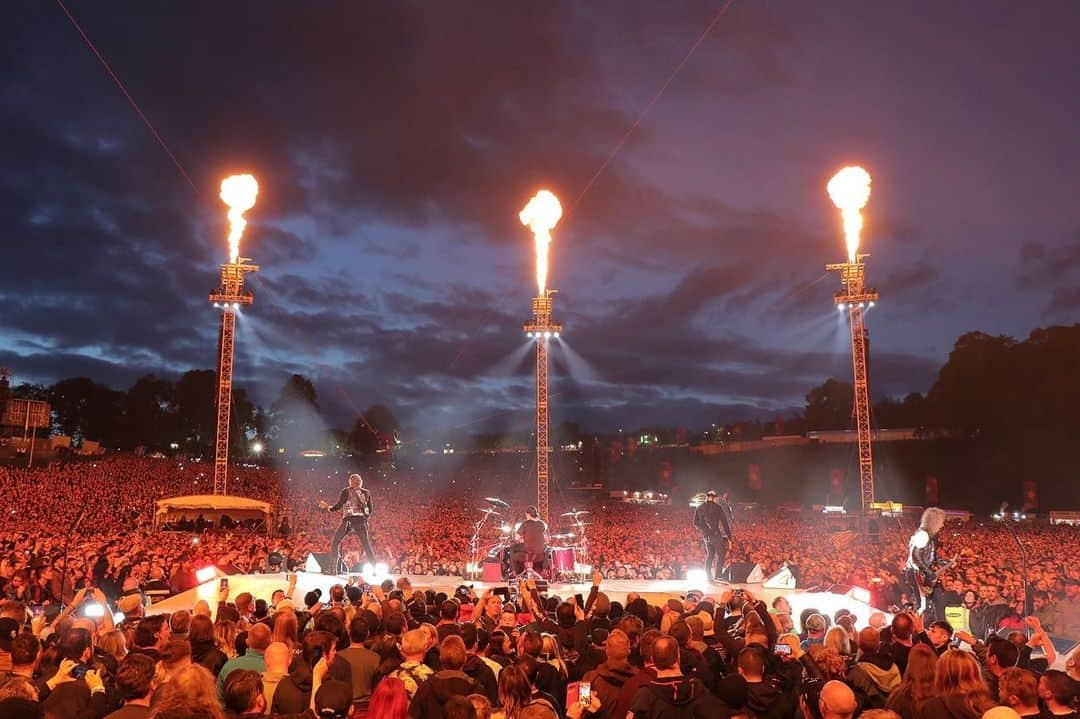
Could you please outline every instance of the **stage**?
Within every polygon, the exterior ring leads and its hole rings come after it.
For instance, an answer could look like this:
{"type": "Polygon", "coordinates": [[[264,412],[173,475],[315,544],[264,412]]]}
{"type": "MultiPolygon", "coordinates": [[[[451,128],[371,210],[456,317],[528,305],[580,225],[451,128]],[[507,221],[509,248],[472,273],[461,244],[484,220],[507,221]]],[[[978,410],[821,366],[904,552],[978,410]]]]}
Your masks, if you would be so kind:
{"type": "MultiPolygon", "coordinates": [[[[670,598],[681,598],[690,590],[699,589],[708,597],[719,598],[727,589],[742,588],[770,604],[776,596],[785,596],[791,604],[795,621],[803,609],[813,608],[831,617],[843,607],[855,614],[860,624],[864,624],[874,610],[866,603],[852,596],[821,592],[807,592],[797,589],[779,589],[763,588],[761,584],[706,584],[684,580],[663,581],[605,580],[599,589],[612,600],[625,604],[627,595],[633,593],[645,598],[649,604],[661,606],[670,598]]],[[[241,592],[249,592],[256,598],[269,600],[274,590],[287,590],[289,574],[228,575],[230,602],[241,592]]],[[[147,614],[168,613],[191,609],[196,601],[203,599],[212,604],[216,601],[220,577],[226,575],[220,574],[195,588],[161,601],[148,608],[147,614]]],[[[414,589],[431,590],[452,595],[459,585],[471,585],[479,596],[487,589],[507,586],[505,582],[497,583],[464,580],[460,577],[432,576],[407,576],[414,589]]],[[[348,583],[350,575],[328,575],[298,571],[296,587],[291,598],[297,608],[304,608],[303,598],[308,592],[318,588],[322,590],[322,599],[327,600],[331,585],[348,583]]],[[[591,582],[549,584],[548,594],[566,598],[579,593],[587,596],[591,582]]],[[[369,584],[378,584],[387,578],[396,581],[397,576],[364,577],[369,584]]]]}

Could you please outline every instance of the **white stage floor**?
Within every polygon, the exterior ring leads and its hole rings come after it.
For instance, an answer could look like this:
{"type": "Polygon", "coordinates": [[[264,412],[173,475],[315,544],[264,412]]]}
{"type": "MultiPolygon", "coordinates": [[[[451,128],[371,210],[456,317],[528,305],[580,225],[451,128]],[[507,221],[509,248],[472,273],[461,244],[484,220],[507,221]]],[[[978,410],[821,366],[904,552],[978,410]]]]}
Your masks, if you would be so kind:
{"type": "MultiPolygon", "coordinates": [[[[846,595],[816,592],[810,593],[797,589],[767,589],[758,584],[703,584],[684,580],[661,581],[605,580],[600,588],[610,599],[624,604],[628,593],[636,593],[657,607],[671,598],[679,598],[691,589],[699,589],[709,596],[717,598],[729,588],[742,587],[769,604],[775,596],[785,596],[790,601],[796,620],[803,609],[812,607],[832,617],[840,608],[846,608],[857,616],[860,623],[865,623],[873,609],[867,604],[846,595]]],[[[242,592],[250,592],[254,597],[269,600],[274,590],[287,590],[288,574],[232,575],[228,577],[230,601],[242,592]]],[[[191,608],[199,598],[212,603],[216,600],[220,579],[214,578],[191,590],[158,602],[148,609],[148,614],[167,613],[191,608]]],[[[478,595],[488,588],[506,586],[506,582],[492,583],[464,580],[460,577],[408,576],[414,589],[442,591],[451,596],[461,584],[471,584],[478,595]]],[[[315,588],[321,589],[324,598],[328,596],[330,587],[335,584],[347,584],[349,576],[299,572],[292,599],[296,606],[302,608],[304,595],[315,588]]],[[[549,584],[548,593],[565,598],[577,593],[588,594],[591,582],[572,584],[549,584]]],[[[372,584],[378,584],[387,577],[366,578],[372,584]]]]}

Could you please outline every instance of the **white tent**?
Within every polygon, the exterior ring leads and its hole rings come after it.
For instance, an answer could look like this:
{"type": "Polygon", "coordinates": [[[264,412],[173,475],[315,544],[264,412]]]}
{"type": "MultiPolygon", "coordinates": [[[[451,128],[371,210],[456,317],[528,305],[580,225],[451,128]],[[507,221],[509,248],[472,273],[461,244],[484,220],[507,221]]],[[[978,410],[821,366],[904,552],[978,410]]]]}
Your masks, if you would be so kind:
{"type": "Polygon", "coordinates": [[[272,526],[272,506],[266,502],[243,497],[223,495],[191,495],[158,500],[154,520],[155,530],[166,523],[174,522],[181,519],[194,520],[201,515],[205,519],[218,523],[222,515],[226,515],[235,521],[254,519],[261,519],[268,531],[272,526]]]}

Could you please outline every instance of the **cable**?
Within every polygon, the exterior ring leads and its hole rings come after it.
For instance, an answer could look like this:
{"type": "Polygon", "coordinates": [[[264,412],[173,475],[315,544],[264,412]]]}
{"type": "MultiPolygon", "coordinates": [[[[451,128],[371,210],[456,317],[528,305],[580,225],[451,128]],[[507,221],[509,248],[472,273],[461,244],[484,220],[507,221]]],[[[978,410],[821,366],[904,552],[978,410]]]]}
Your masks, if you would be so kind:
{"type": "Polygon", "coordinates": [[[714,17],[694,42],[657,92],[638,115],[607,157],[589,180],[570,208],[570,212],[574,211],[599,177],[614,159],[646,116],[657,103],[702,43],[734,3],[734,0],[726,0],[714,17]]]}
{"type": "Polygon", "coordinates": [[[96,47],[73,15],[66,6],[62,0],[56,1],[72,24],[79,33],[88,47],[101,63],[109,75],[162,148],[198,197],[202,195],[189,175],[145,113],[141,109],[100,51],[96,47]]]}

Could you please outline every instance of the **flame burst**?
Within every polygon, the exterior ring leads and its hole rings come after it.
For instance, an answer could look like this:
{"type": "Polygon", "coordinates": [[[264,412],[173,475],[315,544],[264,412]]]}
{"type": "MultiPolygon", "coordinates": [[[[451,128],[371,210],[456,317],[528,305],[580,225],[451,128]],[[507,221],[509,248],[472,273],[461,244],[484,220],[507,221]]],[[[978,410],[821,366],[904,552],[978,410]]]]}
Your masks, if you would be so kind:
{"type": "Polygon", "coordinates": [[[534,234],[536,251],[536,273],[539,295],[544,296],[548,271],[548,251],[551,240],[550,232],[562,216],[562,207],[557,197],[548,190],[540,190],[528,203],[518,216],[523,224],[528,226],[534,234]]]}
{"type": "Polygon", "coordinates": [[[239,243],[247,223],[243,216],[245,212],[251,209],[255,204],[258,191],[258,184],[255,178],[249,174],[242,174],[228,177],[222,181],[220,197],[229,208],[228,217],[230,225],[230,230],[228,238],[230,262],[235,263],[239,260],[239,243]]]}
{"type": "Polygon", "coordinates": [[[828,183],[827,190],[834,204],[841,210],[849,259],[852,263],[856,261],[863,221],[860,211],[866,204],[870,195],[871,178],[867,171],[857,166],[849,166],[843,168],[834,175],[828,183]]]}

